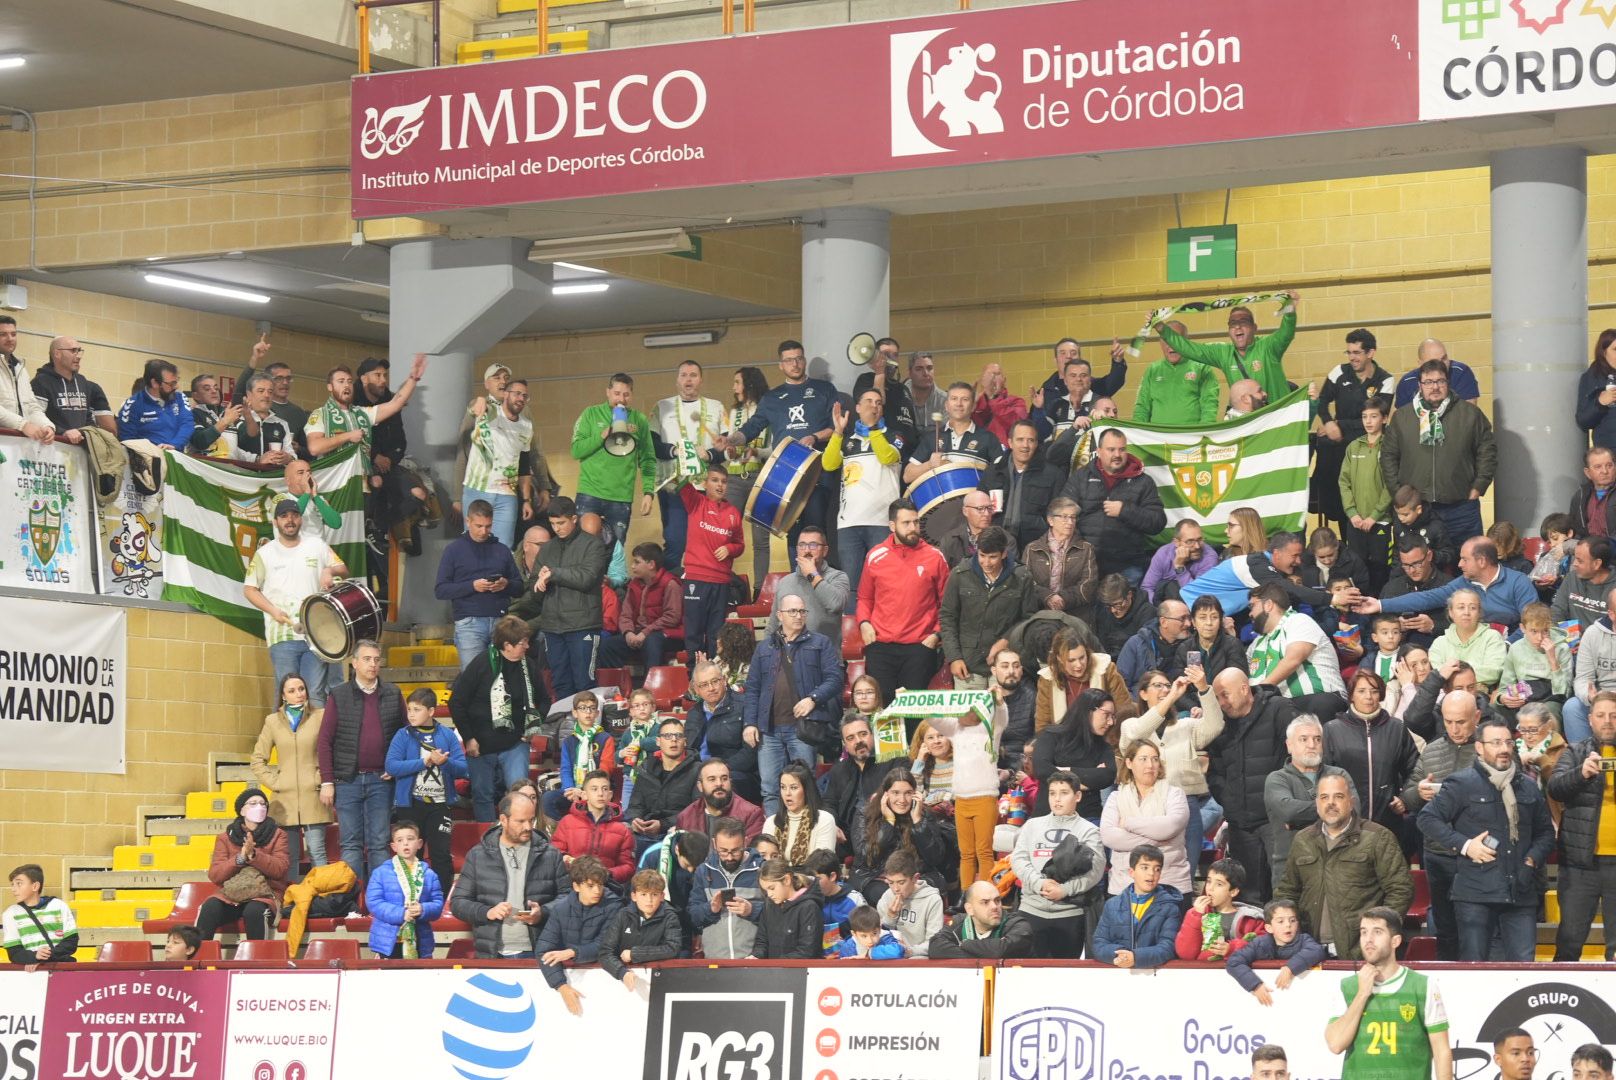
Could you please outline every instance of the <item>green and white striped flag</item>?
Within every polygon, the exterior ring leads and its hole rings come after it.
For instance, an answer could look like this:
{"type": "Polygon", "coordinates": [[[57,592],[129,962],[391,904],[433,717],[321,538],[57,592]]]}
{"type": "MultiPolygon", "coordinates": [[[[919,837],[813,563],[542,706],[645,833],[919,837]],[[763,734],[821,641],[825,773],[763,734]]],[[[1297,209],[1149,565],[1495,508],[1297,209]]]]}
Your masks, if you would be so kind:
{"type": "MultiPolygon", "coordinates": [[[[247,602],[242,594],[245,572],[255,550],[272,536],[274,503],[287,493],[282,475],[256,472],[217,460],[166,452],[163,491],[163,600],[181,602],[256,635],[263,633],[263,614],[247,602]]],[[[313,470],[317,491],[342,516],[333,547],[353,576],[366,574],[364,510],[365,478],[359,446],[351,446],[320,459],[313,470]]]]}
{"type": "Polygon", "coordinates": [[[1302,530],[1308,507],[1310,402],[1304,389],[1300,389],[1254,414],[1210,426],[1178,427],[1121,421],[1098,421],[1095,428],[1112,427],[1126,433],[1130,451],[1141,459],[1147,474],[1156,482],[1167,516],[1167,528],[1158,539],[1165,544],[1178,522],[1188,517],[1200,523],[1207,540],[1220,546],[1227,542],[1226,523],[1232,509],[1251,506],[1263,518],[1268,532],[1302,530]]]}

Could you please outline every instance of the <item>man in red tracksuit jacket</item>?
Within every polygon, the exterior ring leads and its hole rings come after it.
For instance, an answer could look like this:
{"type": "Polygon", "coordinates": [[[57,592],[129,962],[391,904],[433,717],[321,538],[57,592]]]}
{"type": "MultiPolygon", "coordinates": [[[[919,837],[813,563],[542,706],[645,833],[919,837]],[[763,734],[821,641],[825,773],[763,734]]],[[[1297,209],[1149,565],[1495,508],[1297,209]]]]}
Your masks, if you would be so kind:
{"type": "Polygon", "coordinates": [[[687,543],[684,559],[684,637],[691,664],[695,664],[698,651],[711,659],[716,659],[718,635],[726,618],[732,562],[744,552],[744,535],[741,511],[725,500],[729,472],[723,464],[709,464],[700,494],[691,483],[679,489],[688,518],[687,543]]]}
{"type": "Polygon", "coordinates": [[[921,538],[918,512],[913,501],[901,497],[889,507],[889,525],[892,535],[869,551],[858,587],[857,617],[865,645],[866,672],[880,684],[883,704],[890,704],[899,689],[926,689],[940,665],[940,608],[950,570],[942,553],[921,538]]]}

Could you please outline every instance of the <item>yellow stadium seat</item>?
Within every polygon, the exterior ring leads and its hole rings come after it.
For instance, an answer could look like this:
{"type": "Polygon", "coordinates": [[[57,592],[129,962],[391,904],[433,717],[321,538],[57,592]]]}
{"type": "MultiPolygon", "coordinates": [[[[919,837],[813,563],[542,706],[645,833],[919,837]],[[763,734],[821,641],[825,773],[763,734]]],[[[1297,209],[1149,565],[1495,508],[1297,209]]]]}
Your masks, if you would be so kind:
{"type": "Polygon", "coordinates": [[[109,900],[75,901],[70,904],[76,921],[81,927],[139,927],[145,920],[166,918],[173,909],[173,896],[170,892],[165,899],[160,901],[144,900],[109,900]]]}
{"type": "Polygon", "coordinates": [[[113,870],[154,870],[202,872],[209,866],[216,837],[208,836],[184,838],[160,836],[147,845],[118,845],[113,852],[113,870]]]}
{"type": "MultiPolygon", "coordinates": [[[[394,668],[459,666],[458,652],[452,644],[422,643],[409,646],[394,646],[388,649],[388,668],[394,668]]],[[[515,40],[536,41],[536,37],[519,39],[499,39],[500,41],[515,40]]],[[[481,45],[486,43],[475,42],[467,44],[481,45]]],[[[460,45],[462,50],[468,46],[460,45]]]]}
{"type": "Polygon", "coordinates": [[[1558,925],[1561,920],[1557,890],[1551,889],[1546,892],[1544,897],[1545,917],[1548,923],[1558,925]]]}
{"type": "MultiPolygon", "coordinates": [[[[532,57],[538,55],[538,37],[534,34],[506,38],[477,40],[457,45],[456,62],[462,64],[532,57]]],[[[588,30],[573,30],[550,32],[548,42],[551,53],[579,53],[588,51],[588,30]]],[[[409,656],[414,656],[422,651],[420,646],[407,650],[409,656]]],[[[450,645],[447,649],[451,655],[455,652],[450,645]]]]}

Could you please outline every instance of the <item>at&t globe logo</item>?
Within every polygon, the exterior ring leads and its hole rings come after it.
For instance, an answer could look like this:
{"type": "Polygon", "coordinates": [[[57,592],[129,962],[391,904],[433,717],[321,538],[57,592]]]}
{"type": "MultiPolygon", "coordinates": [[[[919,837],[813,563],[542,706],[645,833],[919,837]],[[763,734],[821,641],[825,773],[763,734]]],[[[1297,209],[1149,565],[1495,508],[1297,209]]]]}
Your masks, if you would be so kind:
{"type": "Polygon", "coordinates": [[[454,1062],[456,1071],[469,1080],[507,1080],[528,1058],[534,1043],[535,1006],[526,988],[517,982],[497,979],[485,972],[471,976],[447,1003],[442,1038],[444,1049],[454,1062]]]}

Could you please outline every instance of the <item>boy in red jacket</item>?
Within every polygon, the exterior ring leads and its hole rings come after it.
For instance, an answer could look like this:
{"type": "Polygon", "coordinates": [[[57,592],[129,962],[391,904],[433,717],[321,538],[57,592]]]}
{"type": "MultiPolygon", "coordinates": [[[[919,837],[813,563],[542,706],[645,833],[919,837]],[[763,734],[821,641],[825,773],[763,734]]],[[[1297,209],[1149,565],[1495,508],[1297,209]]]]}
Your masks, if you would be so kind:
{"type": "Polygon", "coordinates": [[[577,804],[557,823],[550,844],[561,854],[568,865],[576,858],[587,855],[596,856],[605,865],[614,885],[621,886],[634,875],[634,836],[611,804],[612,780],[609,772],[599,770],[588,773],[583,782],[583,801],[577,804]]]}
{"type": "Polygon", "coordinates": [[[600,664],[605,667],[623,667],[631,660],[640,660],[648,667],[663,665],[665,657],[678,650],[682,645],[684,620],[682,593],[678,580],[662,568],[663,548],[654,542],[644,542],[634,546],[629,563],[630,578],[618,619],[617,633],[603,639],[600,646],[600,664]]]}
{"type": "Polygon", "coordinates": [[[1185,914],[1175,942],[1177,955],[1180,960],[1224,961],[1233,952],[1248,944],[1255,936],[1264,932],[1264,918],[1261,910],[1235,901],[1243,888],[1245,877],[1244,865],[1234,858],[1225,858],[1214,863],[1208,870],[1204,892],[1185,914]]]}
{"type": "Polygon", "coordinates": [[[701,652],[710,659],[717,656],[717,638],[727,615],[732,563],[744,552],[744,535],[741,511],[725,500],[729,473],[722,464],[708,464],[700,494],[691,483],[679,490],[688,518],[687,544],[684,557],[684,639],[692,666],[701,652]]]}

